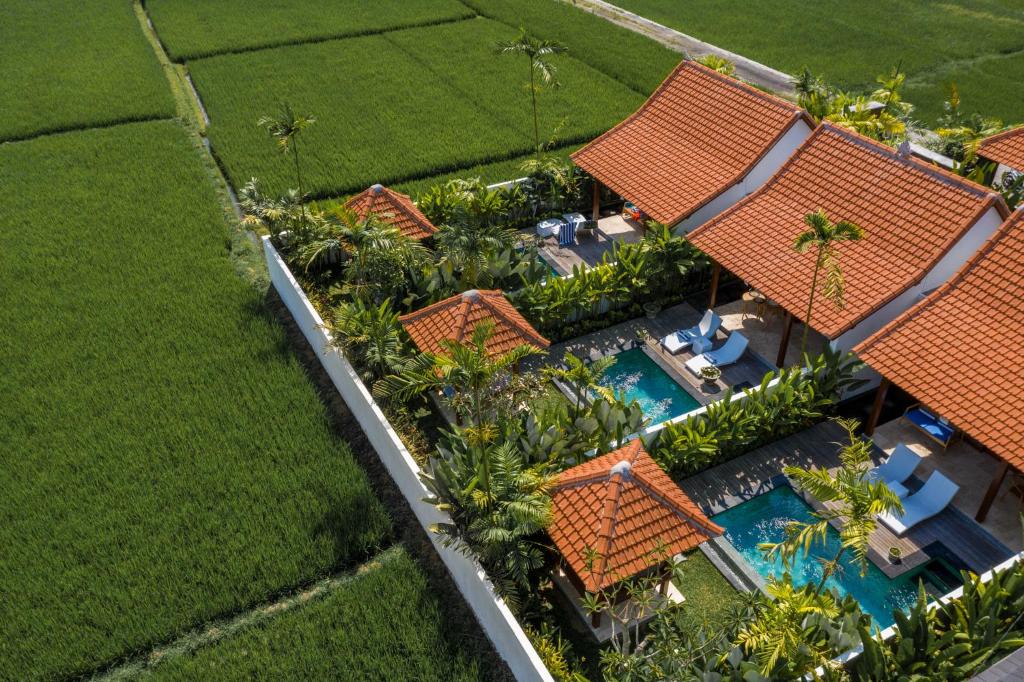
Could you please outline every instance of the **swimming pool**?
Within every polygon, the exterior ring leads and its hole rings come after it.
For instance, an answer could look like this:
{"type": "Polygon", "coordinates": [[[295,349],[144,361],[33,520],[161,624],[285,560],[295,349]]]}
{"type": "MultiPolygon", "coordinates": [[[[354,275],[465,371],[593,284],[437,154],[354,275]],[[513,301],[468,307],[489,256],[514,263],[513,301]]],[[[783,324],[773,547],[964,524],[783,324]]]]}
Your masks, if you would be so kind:
{"type": "Polygon", "coordinates": [[[636,400],[640,403],[644,413],[654,424],[688,412],[700,407],[700,403],[688,393],[668,374],[640,348],[634,348],[615,354],[616,363],[606,370],[600,382],[603,386],[613,388],[617,392],[625,392],[627,403],[636,400]]]}
{"type": "MultiPolygon", "coordinates": [[[[781,485],[773,490],[714,516],[712,520],[726,529],[726,537],[749,564],[765,578],[773,574],[781,576],[783,571],[781,561],[768,562],[757,545],[766,542],[778,542],[784,538],[786,526],[792,521],[814,521],[813,511],[789,485],[781,485]]],[[[893,609],[906,609],[916,601],[918,581],[923,580],[941,593],[945,593],[960,585],[958,573],[937,559],[894,579],[889,578],[870,561],[867,572],[862,578],[852,556],[845,556],[841,562],[842,566],[826,583],[828,587],[837,589],[841,595],[850,594],[860,603],[863,610],[871,615],[878,626],[884,629],[894,623],[893,609]]],[[[820,580],[823,570],[815,555],[832,558],[838,549],[840,540],[837,530],[829,527],[824,548],[817,544],[806,559],[798,555],[792,568],[793,584],[800,585],[820,580]]]]}
{"type": "Polygon", "coordinates": [[[556,278],[561,276],[558,270],[542,255],[538,255],[539,261],[545,268],[547,272],[547,277],[556,278]]]}

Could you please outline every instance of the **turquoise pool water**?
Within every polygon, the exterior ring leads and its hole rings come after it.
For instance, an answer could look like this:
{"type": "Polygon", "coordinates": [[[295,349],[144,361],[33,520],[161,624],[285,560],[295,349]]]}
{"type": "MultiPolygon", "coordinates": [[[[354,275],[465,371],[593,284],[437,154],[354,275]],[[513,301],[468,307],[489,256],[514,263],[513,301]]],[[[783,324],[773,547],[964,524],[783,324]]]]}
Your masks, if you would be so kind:
{"type": "MultiPolygon", "coordinates": [[[[758,548],[758,543],[776,542],[784,538],[786,525],[792,521],[815,521],[812,510],[789,485],[782,485],[715,516],[712,520],[726,529],[726,537],[749,564],[764,577],[783,574],[781,562],[768,562],[758,548]]],[[[918,581],[922,579],[944,593],[960,585],[956,573],[934,562],[891,580],[870,562],[866,575],[862,577],[851,559],[844,558],[842,569],[828,579],[827,585],[843,594],[851,594],[882,629],[894,624],[893,610],[908,608],[916,600],[918,581]]],[[[818,544],[806,559],[799,557],[794,563],[792,573],[795,584],[800,585],[820,580],[822,569],[815,556],[833,557],[839,546],[839,534],[829,527],[824,549],[818,544]]]]}
{"type": "Polygon", "coordinates": [[[700,407],[700,403],[688,393],[670,376],[638,347],[615,354],[616,362],[605,373],[600,383],[619,392],[625,392],[627,403],[637,399],[646,415],[654,424],[680,415],[700,407]]]}
{"type": "Polygon", "coordinates": [[[561,276],[558,270],[546,259],[545,259],[543,255],[539,255],[538,258],[542,264],[546,269],[548,277],[556,278],[561,276]]]}

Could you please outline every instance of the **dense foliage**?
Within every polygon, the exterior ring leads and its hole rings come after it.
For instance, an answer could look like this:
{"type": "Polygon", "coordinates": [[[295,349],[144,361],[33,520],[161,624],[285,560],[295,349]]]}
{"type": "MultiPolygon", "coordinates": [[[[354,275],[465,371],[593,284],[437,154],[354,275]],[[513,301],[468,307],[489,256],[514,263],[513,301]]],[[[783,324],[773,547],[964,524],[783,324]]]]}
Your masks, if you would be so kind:
{"type": "Polygon", "coordinates": [[[337,0],[328,3],[306,2],[283,3],[275,0],[219,0],[215,3],[199,0],[146,0],[147,10],[171,58],[177,61],[298,43],[350,37],[473,17],[473,11],[457,0],[376,0],[371,3],[364,0],[337,0]]]}
{"type": "MultiPolygon", "coordinates": [[[[262,139],[255,122],[280,100],[289,99],[298,110],[316,115],[320,122],[308,131],[307,186],[314,199],[356,192],[374,183],[391,184],[527,154],[533,150],[532,114],[521,89],[525,71],[514,61],[495,55],[496,43],[516,37],[515,29],[487,19],[478,19],[362,37],[202,59],[190,63],[190,70],[212,121],[208,132],[214,149],[236,188],[257,175],[272,194],[280,194],[293,184],[288,171],[262,139]]],[[[574,58],[570,44],[570,54],[554,57],[562,87],[543,93],[540,122],[542,140],[554,140],[556,146],[589,140],[627,116],[643,101],[643,96],[574,58]]]]}
{"type": "Polygon", "coordinates": [[[401,548],[387,551],[331,594],[264,621],[234,636],[181,658],[172,658],[153,667],[154,680],[236,680],[271,679],[441,680],[476,681],[490,677],[482,661],[468,657],[459,635],[480,635],[459,632],[449,619],[449,605],[441,602],[419,565],[401,548]]]}
{"type": "Polygon", "coordinates": [[[110,2],[106,0],[55,0],[43,3],[32,0],[6,0],[0,10],[0,62],[4,68],[4,86],[0,91],[0,141],[27,137],[37,134],[120,122],[172,117],[175,112],[174,103],[167,88],[167,82],[142,32],[130,2],[110,2]]]}
{"type": "Polygon", "coordinates": [[[149,122],[0,145],[0,191],[13,228],[0,235],[0,269],[14,286],[0,287],[0,439],[6,455],[0,474],[0,581],[1,679],[68,678],[164,641],[207,620],[266,599],[270,595],[366,557],[389,537],[389,520],[347,447],[328,431],[323,405],[288,347],[284,332],[264,307],[263,295],[237,278],[225,254],[226,225],[206,172],[186,135],[176,122],[149,122]]]}
{"type": "Polygon", "coordinates": [[[691,0],[682,3],[659,0],[620,0],[614,4],[708,42],[794,75],[807,66],[844,90],[861,93],[874,89],[872,78],[882,67],[901,63],[908,78],[905,96],[918,105],[918,115],[930,124],[940,117],[948,83],[957,82],[978,111],[1010,120],[1019,119],[1024,108],[1024,90],[1016,86],[1024,77],[1024,34],[1020,26],[1020,5],[1014,0],[966,0],[937,9],[935,4],[918,0],[880,0],[870,3],[829,2],[811,14],[799,0],[691,0]]]}
{"type": "Polygon", "coordinates": [[[758,388],[747,390],[744,398],[734,400],[731,391],[720,400],[708,406],[705,412],[677,423],[669,423],[659,432],[651,453],[665,469],[681,475],[689,475],[730,459],[762,445],[797,432],[828,416],[837,404],[842,391],[861,384],[853,376],[863,365],[851,355],[826,349],[822,355],[810,360],[806,368],[796,366],[767,374],[758,388]],[[771,387],[767,385],[777,378],[777,383],[771,387]]]}

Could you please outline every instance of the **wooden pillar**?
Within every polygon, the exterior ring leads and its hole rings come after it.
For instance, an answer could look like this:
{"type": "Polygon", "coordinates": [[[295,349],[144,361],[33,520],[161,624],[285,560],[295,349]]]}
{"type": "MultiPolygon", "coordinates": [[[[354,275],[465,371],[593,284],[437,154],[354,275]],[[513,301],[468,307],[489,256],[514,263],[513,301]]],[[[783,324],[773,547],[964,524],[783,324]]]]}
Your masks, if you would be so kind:
{"type": "Polygon", "coordinates": [[[1005,461],[1001,461],[999,466],[982,501],[974,519],[980,523],[984,521],[1009,470],[1009,464],[1005,461]]]}
{"type": "Polygon", "coordinates": [[[659,591],[662,597],[668,599],[668,589],[670,582],[671,575],[667,573],[666,574],[661,582],[659,591]]]}
{"type": "Polygon", "coordinates": [[[885,400],[887,392],[891,384],[890,380],[883,378],[876,392],[875,400],[866,425],[864,431],[864,435],[868,436],[872,436],[877,425],[885,400]]]}
{"type": "Polygon", "coordinates": [[[595,630],[600,628],[601,624],[602,616],[602,612],[594,612],[591,617],[591,625],[595,630]]]}
{"type": "Polygon", "coordinates": [[[780,344],[776,361],[776,366],[780,369],[784,367],[793,325],[794,321],[793,315],[787,310],[785,314],[784,326],[780,344]]]}
{"type": "Polygon", "coordinates": [[[715,261],[713,268],[710,289],[710,293],[708,307],[709,309],[713,309],[716,303],[717,293],[721,271],[721,267],[719,263],[715,261]]]}
{"type": "Polygon", "coordinates": [[[600,217],[600,201],[601,183],[595,178],[593,178],[592,197],[592,218],[594,221],[598,221],[600,217]]]}

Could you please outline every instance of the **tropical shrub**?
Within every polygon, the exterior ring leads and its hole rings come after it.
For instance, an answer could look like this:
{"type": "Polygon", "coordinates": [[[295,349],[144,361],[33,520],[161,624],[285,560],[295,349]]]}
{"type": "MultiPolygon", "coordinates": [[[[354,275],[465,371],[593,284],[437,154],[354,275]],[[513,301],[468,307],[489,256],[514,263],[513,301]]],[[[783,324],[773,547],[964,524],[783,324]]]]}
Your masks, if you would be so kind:
{"type": "Polygon", "coordinates": [[[854,95],[835,88],[813,74],[806,68],[792,81],[798,96],[798,103],[817,121],[825,120],[885,143],[895,145],[905,139],[911,120],[913,105],[903,100],[901,94],[906,75],[897,68],[886,74],[879,75],[876,80],[879,87],[869,95],[854,95]],[[871,103],[878,103],[881,108],[874,108],[871,103]]]}
{"type": "Polygon", "coordinates": [[[863,365],[853,355],[826,348],[822,355],[810,360],[806,367],[793,367],[768,373],[756,389],[746,389],[745,398],[734,400],[730,389],[722,400],[709,405],[704,412],[677,423],[668,423],[658,434],[652,448],[652,455],[663,467],[678,474],[689,475],[801,430],[828,416],[833,410],[843,392],[863,383],[853,378],[863,365]],[[777,383],[769,388],[770,382],[776,379],[777,383]]]}

